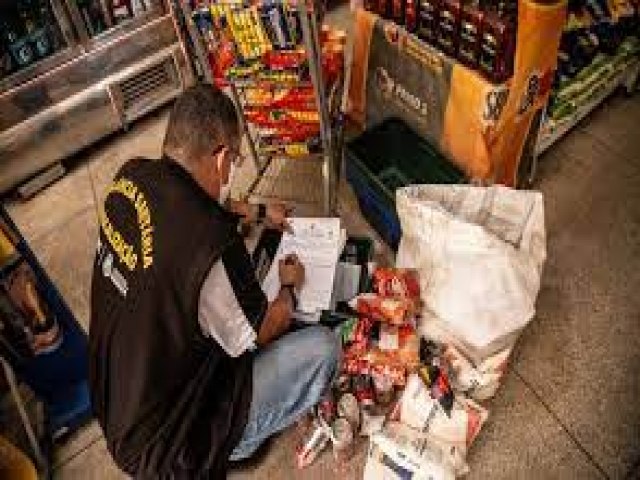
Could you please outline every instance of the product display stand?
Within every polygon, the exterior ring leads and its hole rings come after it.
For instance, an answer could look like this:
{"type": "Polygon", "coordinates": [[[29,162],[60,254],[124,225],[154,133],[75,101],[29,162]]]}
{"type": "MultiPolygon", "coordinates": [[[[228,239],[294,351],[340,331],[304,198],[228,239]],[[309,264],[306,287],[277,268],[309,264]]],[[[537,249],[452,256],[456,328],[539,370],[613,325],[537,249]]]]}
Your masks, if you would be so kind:
{"type": "Polygon", "coordinates": [[[519,183],[518,175],[527,140],[535,117],[547,102],[566,14],[566,4],[561,1],[543,4],[532,0],[519,0],[512,74],[506,80],[498,81],[441,50],[439,46],[425,40],[406,28],[376,14],[360,9],[356,10],[353,58],[347,115],[362,129],[369,129],[390,117],[398,117],[465,172],[467,179],[484,183],[497,183],[513,186],[519,183]]]}
{"type": "Polygon", "coordinates": [[[535,178],[538,157],[569,132],[616,91],[624,89],[628,96],[635,90],[640,72],[640,40],[638,27],[640,23],[638,6],[623,0],[598,7],[596,3],[576,3],[570,8],[563,30],[557,68],[550,97],[546,105],[533,143],[530,182],[535,178]]]}
{"type": "MultiPolygon", "coordinates": [[[[609,81],[607,85],[596,94],[592,101],[578,108],[574,114],[560,125],[553,129],[541,130],[537,145],[537,155],[542,154],[557,141],[563,137],[620,87],[623,87],[628,93],[632,92],[640,73],[640,59],[624,70],[619,72],[609,81]]],[[[546,120],[543,119],[543,126],[546,120]]]]}
{"type": "MultiPolygon", "coordinates": [[[[198,60],[199,69],[207,82],[213,84],[214,80],[208,60],[208,55],[200,34],[193,20],[193,11],[190,6],[188,1],[179,0],[179,6],[181,7],[185,22],[192,45],[198,60]]],[[[239,118],[241,130],[248,140],[248,146],[252,160],[259,172],[260,167],[256,150],[245,121],[244,115],[240,115],[239,118]]],[[[229,92],[236,106],[241,105],[236,86],[232,84],[229,92]]]]}
{"type": "MultiPolygon", "coordinates": [[[[250,187],[247,196],[256,198],[277,197],[281,196],[280,192],[264,192],[262,186],[266,177],[280,174],[284,162],[298,162],[303,163],[321,160],[322,178],[322,209],[326,215],[331,215],[335,209],[337,165],[337,157],[335,153],[339,148],[335,143],[340,137],[338,130],[341,126],[336,120],[337,114],[330,113],[328,95],[328,89],[343,91],[333,85],[327,86],[323,77],[317,16],[318,12],[305,2],[270,2],[269,6],[277,5],[295,9],[301,29],[301,43],[292,45],[290,50],[279,48],[278,53],[298,54],[303,47],[306,57],[307,77],[302,75],[298,78],[280,78],[275,70],[267,72],[274,77],[266,80],[255,75],[244,75],[240,78],[228,75],[224,78],[212,71],[211,58],[220,54],[216,51],[221,41],[221,32],[210,26],[205,38],[202,27],[196,23],[196,15],[211,16],[209,9],[220,8],[245,12],[258,3],[239,1],[233,2],[205,1],[193,9],[188,0],[181,0],[180,4],[197,58],[206,80],[228,88],[229,93],[240,113],[240,126],[247,143],[248,150],[258,173],[257,178],[250,187]],[[259,129],[254,127],[247,117],[247,108],[252,106],[247,94],[248,89],[264,89],[272,91],[313,87],[319,122],[319,144],[314,152],[292,153],[284,144],[282,151],[269,150],[259,129]]],[[[292,202],[310,203],[309,186],[306,181],[297,181],[298,193],[282,199],[292,202]]],[[[231,68],[247,68],[248,63],[238,61],[231,68]]],[[[242,47],[234,43],[235,50],[240,51],[242,47]]],[[[342,75],[337,82],[342,82],[342,75]]]]}

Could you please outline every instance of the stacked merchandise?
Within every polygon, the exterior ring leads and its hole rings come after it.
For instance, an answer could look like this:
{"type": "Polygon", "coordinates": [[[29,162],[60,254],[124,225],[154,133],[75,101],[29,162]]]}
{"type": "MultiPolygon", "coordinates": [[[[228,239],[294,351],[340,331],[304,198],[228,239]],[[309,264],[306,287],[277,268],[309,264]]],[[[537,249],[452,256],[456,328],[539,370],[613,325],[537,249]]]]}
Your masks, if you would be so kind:
{"type": "Polygon", "coordinates": [[[378,268],[373,273],[374,293],[362,294],[353,301],[354,317],[338,327],[342,339],[344,356],[342,371],[331,392],[327,393],[306,423],[306,435],[297,452],[297,463],[300,469],[310,464],[331,443],[338,468],[352,458],[358,435],[371,437],[364,478],[420,478],[449,479],[467,473],[466,454],[488,416],[488,411],[475,401],[488,398],[494,394],[504,371],[508,354],[495,358],[476,368],[454,347],[420,338],[417,328],[421,306],[418,272],[412,269],[378,268]]]}
{"type": "Polygon", "coordinates": [[[516,0],[365,0],[365,8],[385,18],[405,27],[408,31],[417,35],[421,39],[472,69],[477,70],[490,81],[497,83],[504,82],[512,76],[516,39],[517,5],[516,0]]]}
{"type": "Polygon", "coordinates": [[[548,119],[543,131],[543,136],[552,132],[562,124],[573,123],[582,117],[581,113],[595,106],[620,84],[626,72],[632,65],[637,64],[640,51],[638,4],[632,4],[630,0],[618,0],[607,2],[603,0],[578,0],[569,4],[569,16],[561,42],[556,75],[547,113],[548,119]]]}
{"type": "MultiPolygon", "coordinates": [[[[298,157],[320,152],[322,148],[321,122],[316,95],[311,79],[309,53],[305,45],[300,11],[294,2],[262,2],[238,0],[233,2],[196,0],[193,10],[193,19],[205,42],[215,82],[221,86],[232,85],[237,87],[246,122],[251,126],[256,138],[256,150],[262,156],[270,158],[275,156],[298,157]]],[[[340,89],[344,68],[345,33],[323,25],[319,35],[319,54],[325,91],[335,107],[328,110],[334,111],[339,103],[340,89]]],[[[320,17],[322,12],[316,7],[313,14],[320,17]]]]}

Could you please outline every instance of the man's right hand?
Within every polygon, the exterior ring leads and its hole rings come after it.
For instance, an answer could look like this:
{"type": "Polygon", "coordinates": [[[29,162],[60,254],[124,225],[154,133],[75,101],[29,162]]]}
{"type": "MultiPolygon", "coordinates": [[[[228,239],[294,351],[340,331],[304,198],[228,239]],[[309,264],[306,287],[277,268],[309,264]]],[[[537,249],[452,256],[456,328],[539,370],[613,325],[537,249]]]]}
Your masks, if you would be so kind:
{"type": "Polygon", "coordinates": [[[305,270],[297,255],[291,254],[280,260],[279,265],[279,279],[281,285],[292,285],[297,291],[301,288],[304,282],[305,276],[305,270]]]}

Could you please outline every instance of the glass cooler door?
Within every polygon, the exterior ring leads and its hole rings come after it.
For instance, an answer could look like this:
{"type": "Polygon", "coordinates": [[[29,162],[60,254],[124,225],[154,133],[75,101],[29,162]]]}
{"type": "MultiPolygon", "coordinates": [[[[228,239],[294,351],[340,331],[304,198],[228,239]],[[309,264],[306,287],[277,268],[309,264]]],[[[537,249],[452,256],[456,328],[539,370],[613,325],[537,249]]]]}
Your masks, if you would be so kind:
{"type": "Polygon", "coordinates": [[[72,27],[61,5],[55,0],[0,0],[0,86],[11,77],[17,77],[23,81],[68,59],[73,55],[73,50],[76,45],[72,27]]]}
{"type": "Polygon", "coordinates": [[[163,11],[161,0],[66,0],[75,23],[79,25],[80,34],[89,49],[106,38],[118,35],[120,31],[133,29],[161,15],[163,11]]]}

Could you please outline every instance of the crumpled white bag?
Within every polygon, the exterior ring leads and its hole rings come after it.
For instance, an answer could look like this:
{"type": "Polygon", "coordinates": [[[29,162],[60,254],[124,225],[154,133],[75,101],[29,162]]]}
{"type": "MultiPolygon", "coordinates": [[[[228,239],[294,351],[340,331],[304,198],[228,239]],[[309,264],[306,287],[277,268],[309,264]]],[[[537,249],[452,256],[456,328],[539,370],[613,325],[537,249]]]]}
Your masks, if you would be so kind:
{"type": "Polygon", "coordinates": [[[464,185],[415,185],[396,190],[396,203],[402,229],[402,235],[396,262],[397,267],[418,268],[420,275],[421,295],[425,305],[421,333],[434,340],[455,345],[477,365],[489,356],[513,345],[521,329],[532,319],[546,253],[543,198],[540,192],[516,190],[501,186],[479,187],[464,185]]]}

